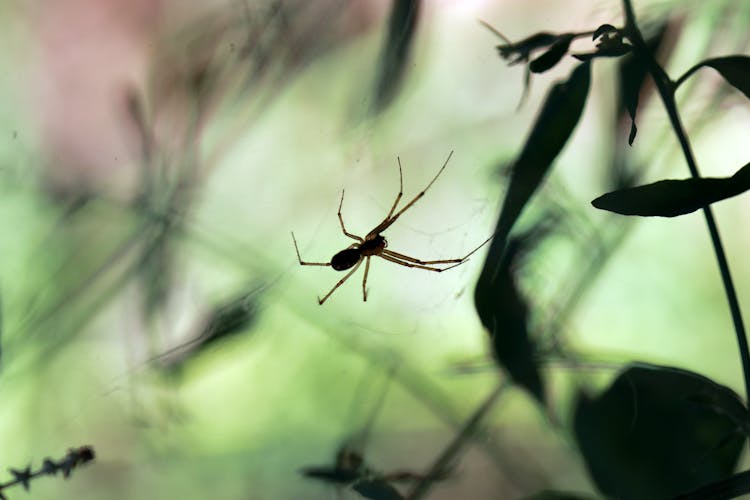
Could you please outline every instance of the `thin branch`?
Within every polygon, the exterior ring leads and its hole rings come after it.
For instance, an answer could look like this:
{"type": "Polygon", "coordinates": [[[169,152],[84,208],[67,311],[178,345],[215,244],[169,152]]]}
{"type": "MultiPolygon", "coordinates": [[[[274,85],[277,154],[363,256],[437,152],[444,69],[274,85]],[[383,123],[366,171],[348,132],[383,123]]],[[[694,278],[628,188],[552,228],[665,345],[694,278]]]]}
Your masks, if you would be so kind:
{"type": "Polygon", "coordinates": [[[481,422],[493,407],[500,395],[509,387],[509,383],[505,382],[501,382],[482,404],[477,409],[461,430],[436,460],[419,483],[417,483],[406,499],[409,500],[417,500],[424,497],[436,480],[444,476],[447,471],[464,446],[471,441],[481,422]]]}
{"type": "MultiPolygon", "coordinates": [[[[647,47],[637,24],[632,6],[631,0],[623,0],[626,34],[633,44],[635,55],[645,62],[657,88],[679,142],[692,177],[697,179],[701,176],[693,154],[691,146],[680,119],[674,96],[676,86],[657,62],[647,47]]],[[[710,206],[706,206],[703,211],[715,253],[735,329],[743,370],[746,393],[746,401],[750,401],[750,351],[740,307],[726,256],[716,223],[710,206]]]]}
{"type": "Polygon", "coordinates": [[[67,479],[73,470],[95,459],[95,454],[93,448],[89,446],[81,446],[83,447],[69,449],[67,454],[60,460],[56,461],[48,457],[44,459],[41,467],[37,470],[33,471],[30,465],[23,469],[9,469],[14,478],[6,482],[0,483],[0,499],[5,500],[4,490],[13,486],[20,484],[25,490],[29,490],[31,481],[36,478],[47,475],[57,475],[58,472],[62,472],[63,478],[67,479]]]}

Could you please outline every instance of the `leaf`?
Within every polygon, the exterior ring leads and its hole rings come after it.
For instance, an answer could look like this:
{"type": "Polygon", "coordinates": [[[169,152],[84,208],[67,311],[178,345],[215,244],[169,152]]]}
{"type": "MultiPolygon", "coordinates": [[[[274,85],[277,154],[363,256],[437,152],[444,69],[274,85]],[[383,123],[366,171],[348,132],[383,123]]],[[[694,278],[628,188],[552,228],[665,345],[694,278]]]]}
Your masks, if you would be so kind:
{"type": "Polygon", "coordinates": [[[507,192],[496,227],[495,234],[474,292],[475,306],[482,323],[491,335],[494,355],[515,382],[529,390],[540,401],[544,401],[543,384],[534,360],[534,348],[528,337],[527,324],[528,307],[518,291],[510,267],[519,249],[512,249],[506,256],[506,248],[510,232],[521,212],[546,175],[552,163],[567,141],[578,122],[587,97],[590,79],[590,63],[582,63],[572,73],[567,81],[555,85],[549,93],[528,139],[512,168],[507,192]]]}
{"type": "Polygon", "coordinates": [[[248,331],[257,319],[258,315],[258,300],[260,293],[264,290],[264,286],[252,286],[248,291],[244,291],[237,296],[233,297],[218,305],[203,319],[196,335],[186,342],[170,349],[155,358],[161,368],[178,375],[189,361],[196,358],[213,347],[228,339],[248,331]]]}
{"type": "Polygon", "coordinates": [[[568,81],[557,83],[550,91],[522,150],[511,169],[510,181],[487,257],[477,286],[489,286],[497,275],[510,231],[529,200],[544,179],[550,168],[552,163],[564,146],[577,125],[587,98],[590,79],[590,63],[582,63],[572,73],[568,81]]]}
{"type": "Polygon", "coordinates": [[[15,482],[23,486],[24,490],[28,491],[30,486],[30,481],[32,477],[31,466],[28,466],[24,469],[20,470],[11,468],[9,471],[13,476],[15,482]]]}
{"type": "Polygon", "coordinates": [[[697,64],[691,68],[682,76],[677,81],[675,85],[677,87],[700,68],[708,66],[713,68],[720,73],[727,82],[739,90],[750,99],[750,56],[740,55],[729,56],[705,60],[697,64]]]}
{"type": "Polygon", "coordinates": [[[493,356],[514,382],[527,390],[539,401],[544,403],[544,386],[536,360],[536,347],[529,334],[528,325],[529,305],[518,288],[515,274],[520,259],[530,248],[535,246],[548,229],[539,224],[529,232],[511,239],[504,255],[498,275],[492,282],[482,285],[478,283],[475,293],[475,303],[480,320],[490,335],[493,356]]]}
{"type": "Polygon", "coordinates": [[[597,58],[605,57],[607,58],[620,57],[629,53],[632,51],[632,47],[628,44],[622,44],[618,45],[611,45],[599,48],[598,51],[586,53],[575,53],[570,55],[580,61],[585,62],[597,58]]]}
{"type": "Polygon", "coordinates": [[[602,25],[593,33],[592,40],[600,39],[596,46],[597,51],[586,53],[576,53],[571,55],[581,61],[588,61],[595,58],[602,57],[619,57],[627,54],[632,51],[632,46],[623,40],[623,35],[619,29],[609,24],[602,25]]]}
{"type": "Polygon", "coordinates": [[[420,7],[420,0],[395,0],[392,5],[387,38],[381,54],[380,68],[375,88],[374,105],[374,111],[379,112],[385,109],[393,100],[400,88],[407,66],[416,30],[420,7]]]}
{"type": "Polygon", "coordinates": [[[740,456],[745,439],[738,431],[736,419],[748,421],[750,417],[741,400],[733,391],[701,375],[681,369],[634,363],[618,376],[609,388],[595,398],[579,393],[574,416],[575,436],[592,478],[604,495],[622,499],[669,498],[679,493],[731,475],[740,456]]]}
{"type": "Polygon", "coordinates": [[[614,33],[618,33],[619,31],[617,28],[610,24],[603,24],[597,28],[594,32],[592,36],[592,40],[596,40],[606,34],[614,33]]]}
{"type": "Polygon", "coordinates": [[[628,63],[621,66],[621,90],[622,95],[621,99],[631,119],[631,126],[628,138],[628,145],[632,146],[637,133],[636,116],[642,83],[647,72],[646,66],[643,60],[632,54],[628,63]],[[626,71],[634,74],[625,73],[626,71]]]}
{"type": "Polygon", "coordinates": [[[359,472],[355,470],[342,469],[335,467],[319,466],[321,467],[312,466],[300,469],[300,473],[307,477],[334,484],[347,484],[357,480],[360,476],[359,472]]]}
{"type": "Polygon", "coordinates": [[[57,464],[50,458],[48,457],[43,460],[42,466],[39,472],[49,475],[56,475],[58,468],[57,464]]]}
{"type": "Polygon", "coordinates": [[[673,500],[708,500],[737,498],[750,493],[750,471],[745,471],[736,474],[726,479],[708,484],[676,496],[673,500]]]}
{"type": "MultiPolygon", "coordinates": [[[[508,65],[514,65],[528,60],[532,52],[552,45],[559,40],[561,35],[558,35],[546,32],[539,32],[515,43],[507,43],[503,45],[497,45],[498,52],[503,59],[507,60],[514,56],[516,57],[510,61],[508,65]]],[[[505,37],[489,25],[484,23],[485,26],[499,36],[505,39],[505,37]]]]}
{"type": "Polygon", "coordinates": [[[561,35],[557,41],[544,53],[529,63],[529,70],[533,73],[542,73],[554,67],[563,57],[567,52],[574,37],[571,33],[566,35],[561,35]]]}
{"type": "Polygon", "coordinates": [[[364,479],[355,483],[352,487],[355,491],[365,498],[372,500],[401,500],[404,498],[397,489],[384,480],[382,479],[375,478],[371,479],[364,479]]]}
{"type": "Polygon", "coordinates": [[[750,162],[730,178],[693,178],[681,180],[664,180],[645,185],[618,190],[602,195],[591,202],[594,207],[624,215],[673,217],[690,213],[715,202],[739,195],[750,188],[750,162]]]}
{"type": "Polygon", "coordinates": [[[334,465],[320,466],[312,466],[303,468],[299,471],[304,476],[326,482],[337,484],[349,484],[359,480],[370,473],[369,469],[364,462],[364,459],[360,452],[352,448],[349,443],[346,443],[339,448],[334,465]]]}
{"type": "MultiPolygon", "coordinates": [[[[628,139],[628,144],[632,146],[637,133],[636,118],[637,109],[639,102],[640,96],[648,70],[647,66],[643,59],[632,54],[624,58],[619,68],[619,98],[620,106],[626,110],[631,120],[631,127],[628,139]]],[[[665,23],[657,30],[655,34],[646,40],[646,47],[651,54],[656,53],[659,49],[664,39],[664,35],[666,31],[667,24],[665,23]]]]}
{"type": "Polygon", "coordinates": [[[207,320],[206,325],[200,337],[202,340],[202,347],[204,348],[228,337],[236,335],[245,331],[253,324],[257,317],[257,303],[259,288],[254,287],[250,291],[243,293],[238,297],[231,299],[227,302],[216,307],[207,320]]]}

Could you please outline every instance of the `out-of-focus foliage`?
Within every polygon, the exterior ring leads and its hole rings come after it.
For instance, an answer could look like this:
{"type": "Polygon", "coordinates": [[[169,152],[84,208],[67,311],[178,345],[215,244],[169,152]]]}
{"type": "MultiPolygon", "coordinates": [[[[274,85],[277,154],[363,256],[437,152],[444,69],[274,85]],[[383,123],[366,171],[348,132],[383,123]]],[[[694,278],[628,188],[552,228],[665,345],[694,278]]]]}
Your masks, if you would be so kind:
{"type": "MultiPolygon", "coordinates": [[[[31,482],[33,498],[311,498],[492,498],[565,498],[586,498],[598,494],[576,449],[560,433],[582,381],[596,387],[633,355],[671,366],[690,359],[733,388],[738,383],[732,362],[734,346],[724,333],[724,303],[716,303],[714,268],[698,243],[669,250],[669,243],[694,237],[689,215],[681,226],[635,226],[590,208],[589,199],[672,175],[678,156],[640,66],[618,102],[606,83],[627,61],[600,56],[616,47],[618,31],[604,30],[592,41],[591,29],[620,21],[617,1],[596,12],[589,2],[543,2],[544,20],[522,2],[502,4],[457,2],[300,0],[185,2],[63,0],[26,6],[9,2],[0,7],[8,29],[1,35],[0,178],[0,348],[0,435],[5,443],[0,463],[12,469],[18,496],[40,458],[87,442],[97,458],[65,481],[50,476],[31,482]],[[341,188],[347,192],[347,226],[362,235],[386,214],[398,187],[397,156],[404,160],[404,187],[425,185],[449,150],[457,151],[437,184],[386,234],[391,248],[425,260],[458,257],[496,231],[483,268],[479,252],[454,270],[432,273],[378,261],[367,278],[375,292],[363,304],[359,287],[348,282],[321,308],[314,295],[342,277],[331,269],[300,268],[288,235],[294,228],[303,254],[325,261],[352,242],[341,234],[336,214],[341,188]],[[498,47],[477,19],[514,35],[498,47]],[[620,123],[634,126],[637,106],[638,139],[628,151],[620,123]],[[534,70],[534,87],[516,112],[523,81],[534,70]],[[653,233],[663,234],[663,248],[655,249],[653,233]],[[591,54],[583,64],[570,55],[591,54]]],[[[683,74],[678,97],[708,165],[742,165],[744,142],[712,147],[713,135],[733,134],[746,109],[734,105],[744,87],[743,74],[717,56],[746,53],[747,6],[724,0],[704,3],[638,2],[646,31],[671,75],[683,74]],[[701,59],[721,74],[713,82],[693,65],[701,59]]],[[[743,195],[719,203],[734,252],[744,247],[743,195]]],[[[720,419],[701,399],[696,410],[720,419]]],[[[733,172],[708,170],[711,177],[729,177],[733,172]]],[[[738,287],[748,269],[738,262],[738,287]]]]}

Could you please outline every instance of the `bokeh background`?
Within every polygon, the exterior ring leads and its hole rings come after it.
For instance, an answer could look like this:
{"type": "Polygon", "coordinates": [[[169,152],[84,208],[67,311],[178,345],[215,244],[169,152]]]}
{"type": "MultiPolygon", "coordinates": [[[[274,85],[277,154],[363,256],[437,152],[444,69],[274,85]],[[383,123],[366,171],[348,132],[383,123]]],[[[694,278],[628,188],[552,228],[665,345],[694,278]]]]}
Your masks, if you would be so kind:
{"type": "MultiPolygon", "coordinates": [[[[425,472],[504,376],[494,365],[471,299],[483,252],[449,273],[430,273],[372,260],[366,304],[356,275],[320,307],[316,300],[341,277],[329,268],[299,267],[289,233],[294,230],[304,259],[323,262],[348,244],[335,217],[342,188],[348,229],[362,236],[383,218],[398,190],[397,156],[402,161],[405,197],[419,193],[453,150],[448,167],[423,199],[387,232],[390,248],[421,258],[459,258],[491,235],[507,181],[507,166],[519,151],[549,85],[569,73],[573,59],[534,79],[523,104],[523,68],[509,67],[496,54],[499,39],[479,23],[484,20],[515,41],[538,31],[584,31],[621,20],[619,1],[422,1],[404,71],[386,86],[383,80],[391,1],[337,1],[5,0],[0,6],[4,29],[0,37],[0,296],[2,322],[0,380],[0,465],[21,468],[85,443],[94,447],[98,460],[70,477],[34,480],[29,497],[62,499],[207,498],[227,499],[360,498],[357,493],[301,476],[303,467],[333,465],[338,449],[355,447],[374,470],[425,472]]],[[[559,227],[524,267],[521,284],[532,304],[535,329],[573,358],[550,351],[543,361],[550,382],[548,415],[522,390],[507,387],[454,463],[450,476],[432,488],[430,498],[517,498],[545,488],[593,491],[568,430],[572,387],[602,388],[620,365],[634,359],[690,368],[742,392],[741,372],[727,306],[701,215],[637,222],[598,212],[588,202],[611,187],[614,157],[625,153],[642,180],[688,176],[662,108],[651,98],[639,111],[639,134],[632,149],[621,144],[629,126],[618,119],[615,60],[595,63],[592,90],[580,125],[521,224],[554,214],[559,227]]],[[[661,56],[674,77],[703,57],[747,52],[750,6],[741,1],[635,1],[644,30],[667,25],[661,56]]],[[[742,95],[726,88],[712,70],[702,70],[677,96],[704,175],[729,175],[748,161],[750,107],[742,95]]],[[[749,197],[740,196],[715,206],[742,305],[750,298],[749,197]]]]}

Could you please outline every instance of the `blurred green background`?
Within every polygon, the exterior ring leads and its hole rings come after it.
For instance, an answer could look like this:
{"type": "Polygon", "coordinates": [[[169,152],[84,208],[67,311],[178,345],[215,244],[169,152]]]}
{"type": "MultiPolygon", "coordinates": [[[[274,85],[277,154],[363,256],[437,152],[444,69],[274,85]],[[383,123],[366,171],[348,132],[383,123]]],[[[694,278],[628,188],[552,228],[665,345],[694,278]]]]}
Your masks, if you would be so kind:
{"type": "MultiPolygon", "coordinates": [[[[0,381],[0,465],[21,468],[85,443],[94,447],[98,460],[69,478],[43,478],[31,483],[30,498],[228,498],[247,499],[336,498],[336,488],[301,476],[300,468],[333,464],[337,450],[349,442],[379,471],[425,471],[502,378],[488,355],[486,337],[472,304],[473,288],[483,255],[447,273],[429,273],[373,259],[368,280],[368,302],[362,302],[359,273],[320,306],[316,302],[341,276],[330,269],[298,266],[290,234],[294,230],[304,260],[325,261],[348,244],[335,217],[341,190],[345,188],[344,214],[349,230],[364,236],[387,212],[398,190],[397,155],[402,160],[405,198],[420,192],[453,149],[452,161],[425,197],[386,233],[391,249],[424,259],[461,257],[491,234],[504,191],[506,167],[520,148],[549,85],[568,73],[572,60],[533,80],[528,100],[519,108],[524,70],[507,66],[496,54],[497,38],[478,23],[485,20],[515,41],[538,31],[582,31],[621,21],[618,1],[451,1],[422,1],[405,71],[385,104],[376,101],[391,2],[73,0],[0,2],[5,29],[0,37],[0,229],[1,370],[0,381]]],[[[550,239],[524,270],[522,284],[533,305],[533,323],[582,355],[577,366],[551,356],[545,362],[551,411],[562,424],[568,422],[572,386],[602,387],[620,364],[635,359],[691,368],[741,391],[741,372],[726,303],[701,215],[635,222],[595,211],[588,202],[608,190],[616,126],[615,60],[596,61],[592,90],[581,124],[522,223],[549,212],[561,215],[563,230],[550,239]],[[590,263],[604,256],[584,294],[572,287],[590,263]]],[[[513,387],[504,392],[448,478],[434,487],[429,498],[515,498],[546,488],[592,491],[568,432],[553,427],[525,393],[513,387]]],[[[729,0],[711,2],[635,1],[645,27],[668,22],[668,71],[677,76],[702,57],[747,52],[750,5],[729,0]]],[[[726,91],[711,70],[703,70],[678,97],[704,175],[728,175],[747,162],[749,108],[741,95],[726,91]]],[[[688,176],[662,110],[652,99],[639,112],[639,136],[626,153],[645,180],[688,176]]],[[[750,292],[748,196],[739,196],[715,206],[742,304],[750,292]]],[[[341,498],[360,498],[353,491],[340,491],[341,498]]]]}

